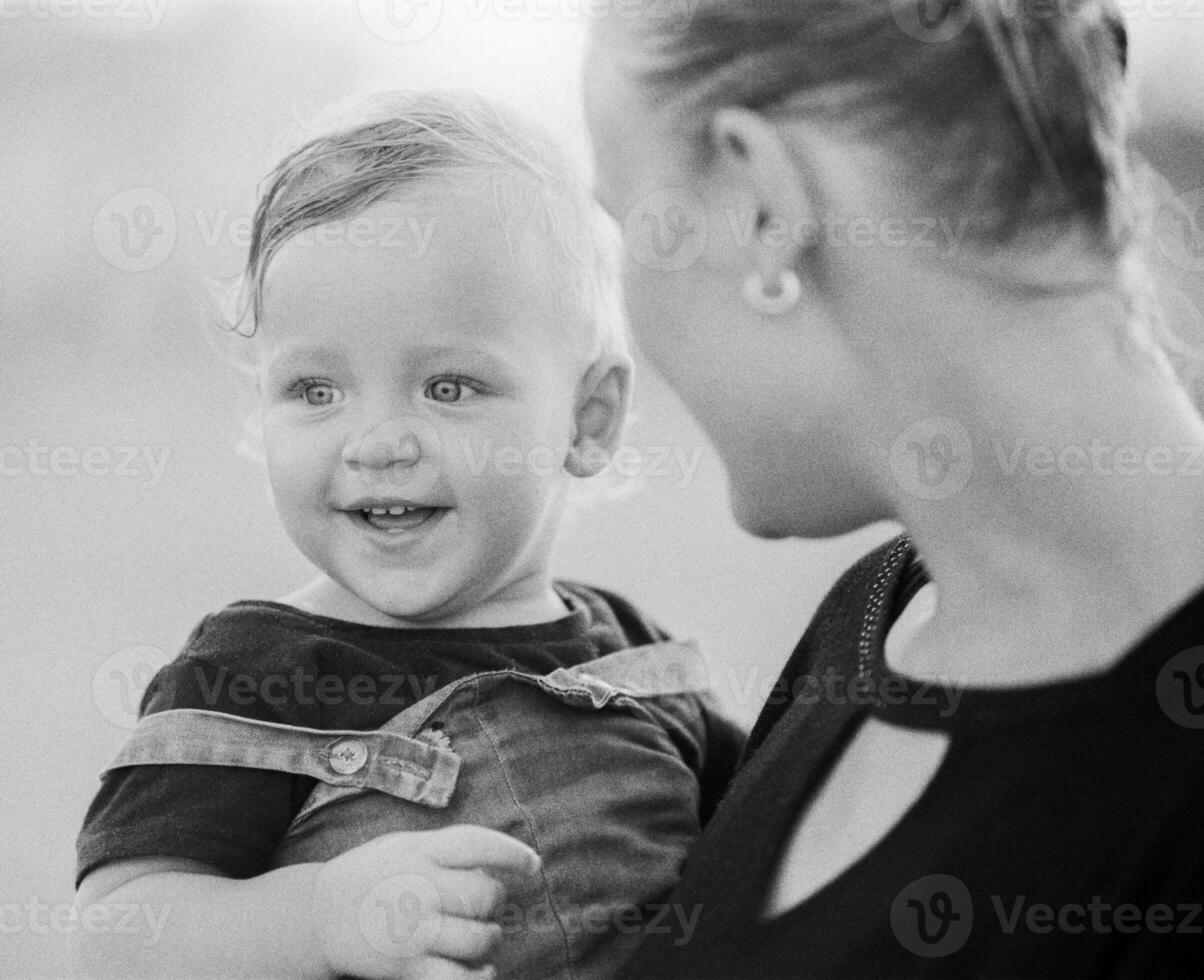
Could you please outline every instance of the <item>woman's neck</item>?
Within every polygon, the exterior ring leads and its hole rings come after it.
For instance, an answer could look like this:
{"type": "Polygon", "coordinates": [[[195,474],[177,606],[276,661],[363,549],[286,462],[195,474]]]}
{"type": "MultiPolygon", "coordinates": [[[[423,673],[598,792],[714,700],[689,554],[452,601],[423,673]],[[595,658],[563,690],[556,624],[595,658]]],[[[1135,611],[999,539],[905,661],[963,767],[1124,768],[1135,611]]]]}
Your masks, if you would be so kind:
{"type": "Polygon", "coordinates": [[[1106,291],[1071,295],[1045,294],[1007,302],[995,291],[992,302],[948,281],[930,291],[938,307],[922,314],[966,327],[947,338],[945,349],[910,363],[938,365],[898,386],[908,412],[895,412],[895,429],[902,418],[930,421],[901,456],[933,476],[953,474],[954,482],[935,489],[888,474],[884,483],[936,582],[939,599],[935,615],[893,658],[891,665],[906,673],[937,675],[975,684],[1025,684],[1105,670],[1204,582],[1204,424],[1179,388],[1160,369],[1155,359],[1120,341],[1125,329],[1123,303],[1106,291]]]}

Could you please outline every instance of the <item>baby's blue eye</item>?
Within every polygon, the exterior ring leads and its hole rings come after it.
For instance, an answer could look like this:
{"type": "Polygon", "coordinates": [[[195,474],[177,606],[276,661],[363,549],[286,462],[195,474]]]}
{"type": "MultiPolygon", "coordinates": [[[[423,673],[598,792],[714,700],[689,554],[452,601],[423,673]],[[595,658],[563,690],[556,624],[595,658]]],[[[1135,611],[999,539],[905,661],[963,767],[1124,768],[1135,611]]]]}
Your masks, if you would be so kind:
{"type": "Polygon", "coordinates": [[[302,396],[309,405],[319,407],[332,404],[335,399],[336,391],[331,385],[322,383],[309,383],[304,386],[302,396]]]}
{"type": "Polygon", "coordinates": [[[426,390],[426,395],[433,400],[446,403],[452,403],[464,400],[477,392],[465,382],[452,378],[441,378],[428,383],[426,390]]]}

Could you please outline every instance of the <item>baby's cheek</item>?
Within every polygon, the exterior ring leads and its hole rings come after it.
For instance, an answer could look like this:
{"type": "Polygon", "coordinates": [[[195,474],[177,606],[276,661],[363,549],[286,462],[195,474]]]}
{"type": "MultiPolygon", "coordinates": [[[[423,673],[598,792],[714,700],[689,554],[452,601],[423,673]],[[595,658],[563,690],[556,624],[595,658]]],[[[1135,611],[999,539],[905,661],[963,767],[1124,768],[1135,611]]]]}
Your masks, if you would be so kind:
{"type": "Polygon", "coordinates": [[[277,507],[280,511],[303,509],[320,496],[328,471],[321,458],[302,440],[282,438],[271,438],[265,433],[264,452],[269,478],[277,503],[277,507]]]}
{"type": "Polygon", "coordinates": [[[304,457],[300,447],[265,432],[264,445],[264,455],[272,485],[280,491],[297,490],[294,484],[296,479],[303,479],[305,468],[302,464],[304,457]]]}

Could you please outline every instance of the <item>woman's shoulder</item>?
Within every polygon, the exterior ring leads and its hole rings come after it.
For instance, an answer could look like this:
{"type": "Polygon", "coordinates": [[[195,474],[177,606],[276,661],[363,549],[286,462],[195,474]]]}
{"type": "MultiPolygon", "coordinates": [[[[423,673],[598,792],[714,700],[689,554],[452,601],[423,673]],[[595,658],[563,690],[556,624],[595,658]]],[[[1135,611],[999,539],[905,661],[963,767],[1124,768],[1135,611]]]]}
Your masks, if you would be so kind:
{"type": "Polygon", "coordinates": [[[893,620],[929,579],[909,536],[901,533],[871,550],[851,565],[835,582],[824,597],[782,671],[770,697],[753,727],[746,748],[746,758],[762,743],[793,702],[792,692],[799,690],[808,680],[828,671],[852,673],[864,651],[882,642],[893,620]]]}
{"type": "Polygon", "coordinates": [[[820,603],[783,672],[783,679],[792,681],[827,665],[837,666],[856,657],[861,648],[882,638],[900,612],[929,579],[908,535],[898,535],[875,548],[860,558],[837,579],[820,603]]]}

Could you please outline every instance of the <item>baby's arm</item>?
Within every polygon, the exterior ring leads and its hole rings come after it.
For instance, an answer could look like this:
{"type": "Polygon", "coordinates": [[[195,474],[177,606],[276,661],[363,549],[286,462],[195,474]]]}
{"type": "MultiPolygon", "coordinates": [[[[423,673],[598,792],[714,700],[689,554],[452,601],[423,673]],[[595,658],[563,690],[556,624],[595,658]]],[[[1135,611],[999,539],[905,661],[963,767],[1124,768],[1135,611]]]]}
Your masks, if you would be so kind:
{"type": "Polygon", "coordinates": [[[301,978],[328,976],[330,971],[321,954],[311,910],[316,865],[296,865],[249,879],[230,879],[212,866],[184,859],[137,858],[111,862],[90,873],[82,882],[75,900],[81,923],[94,918],[119,924],[128,909],[148,910],[128,919],[140,927],[135,931],[76,931],[73,951],[76,975],[89,977],[246,976],[292,975],[301,978]]]}
{"type": "Polygon", "coordinates": [[[76,974],[91,977],[258,977],[321,978],[347,974],[363,977],[490,977],[488,961],[501,937],[500,926],[487,920],[506,896],[501,877],[520,878],[537,872],[540,860],[530,848],[509,836],[480,827],[457,826],[430,832],[399,832],[373,840],[324,863],[288,866],[246,879],[234,879],[201,862],[171,858],[136,858],[111,862],[90,873],[81,884],[76,902],[81,922],[154,922],[157,929],[79,929],[75,934],[76,974]]]}

